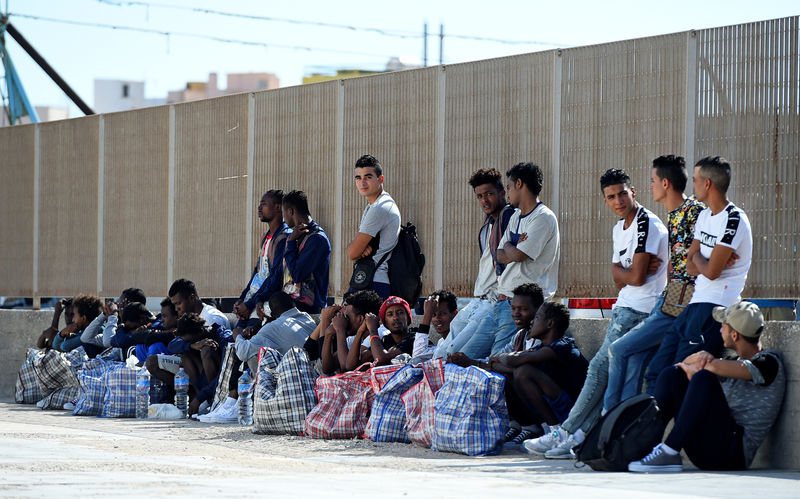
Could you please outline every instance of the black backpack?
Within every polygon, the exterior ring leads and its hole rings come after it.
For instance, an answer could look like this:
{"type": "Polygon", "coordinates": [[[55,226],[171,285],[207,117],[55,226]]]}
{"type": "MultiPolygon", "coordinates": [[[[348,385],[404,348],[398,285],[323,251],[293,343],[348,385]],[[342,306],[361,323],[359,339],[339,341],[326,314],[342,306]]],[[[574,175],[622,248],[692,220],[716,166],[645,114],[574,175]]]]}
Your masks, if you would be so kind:
{"type": "Polygon", "coordinates": [[[600,418],[587,434],[583,442],[575,448],[575,454],[578,461],[588,465],[595,471],[626,471],[629,463],[643,458],[661,441],[666,425],[655,399],[648,394],[640,394],[619,403],[600,418]]]}
{"type": "Polygon", "coordinates": [[[422,288],[421,275],[425,265],[425,257],[421,250],[417,236],[416,227],[409,221],[405,226],[401,226],[397,243],[388,262],[388,272],[392,295],[404,298],[414,309],[420,296],[422,288]]]}

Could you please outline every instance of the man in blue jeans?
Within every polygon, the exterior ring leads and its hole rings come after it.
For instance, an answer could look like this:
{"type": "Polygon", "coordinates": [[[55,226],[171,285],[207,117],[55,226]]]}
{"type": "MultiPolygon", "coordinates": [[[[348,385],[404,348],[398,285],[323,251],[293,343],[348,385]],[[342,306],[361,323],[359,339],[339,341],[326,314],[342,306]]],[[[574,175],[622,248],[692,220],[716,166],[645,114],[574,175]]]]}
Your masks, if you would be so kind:
{"type": "Polygon", "coordinates": [[[523,444],[526,451],[553,459],[570,459],[572,447],[582,442],[585,434],[595,423],[601,412],[603,399],[608,379],[608,350],[610,345],[647,317],[666,283],[666,268],[668,236],[666,228],[656,215],[638,204],[629,176],[621,170],[611,169],[603,174],[600,181],[604,202],[620,218],[613,230],[613,248],[611,272],[615,285],[619,291],[618,296],[604,342],[589,364],[585,382],[576,401],[567,418],[560,426],[553,426],[551,432],[536,439],[527,440],[523,444]],[[660,260],[655,273],[647,274],[653,257],[660,260]]]}
{"type": "Polygon", "coordinates": [[[484,359],[501,351],[509,342],[517,330],[511,315],[511,301],[516,287],[528,283],[537,283],[542,289],[545,300],[551,300],[556,293],[560,245],[557,219],[554,213],[538,199],[543,183],[543,175],[540,167],[532,163],[518,163],[507,172],[508,182],[507,191],[511,205],[516,208],[497,247],[496,255],[497,263],[505,266],[497,281],[497,295],[489,311],[475,327],[471,335],[461,332],[452,345],[452,352],[461,352],[473,359],[484,359]]]}
{"type": "MultiPolygon", "coordinates": [[[[667,222],[670,256],[668,274],[668,280],[694,283],[694,277],[686,271],[686,258],[693,239],[695,224],[700,213],[705,206],[684,194],[688,177],[683,157],[671,155],[658,157],[653,161],[650,188],[654,200],[663,204],[668,211],[667,222]]],[[[661,342],[664,332],[676,318],[661,312],[664,297],[663,293],[656,303],[649,317],[609,346],[609,377],[603,407],[605,413],[619,402],[640,393],[644,370],[661,342]]],[[[657,258],[651,257],[650,263],[660,263],[657,258]]]]}
{"type": "Polygon", "coordinates": [[[681,361],[693,353],[704,350],[716,355],[721,350],[722,342],[719,323],[711,316],[714,306],[729,306],[741,300],[741,295],[752,260],[752,236],[750,223],[746,214],[727,199],[726,194],[731,181],[731,166],[723,157],[705,157],[695,165],[693,177],[694,192],[698,200],[709,206],[701,212],[695,225],[694,238],[687,256],[687,273],[697,276],[695,289],[689,304],[664,333],[664,337],[658,350],[650,362],[645,376],[647,393],[654,394],[656,378],[664,368],[681,361]]]}

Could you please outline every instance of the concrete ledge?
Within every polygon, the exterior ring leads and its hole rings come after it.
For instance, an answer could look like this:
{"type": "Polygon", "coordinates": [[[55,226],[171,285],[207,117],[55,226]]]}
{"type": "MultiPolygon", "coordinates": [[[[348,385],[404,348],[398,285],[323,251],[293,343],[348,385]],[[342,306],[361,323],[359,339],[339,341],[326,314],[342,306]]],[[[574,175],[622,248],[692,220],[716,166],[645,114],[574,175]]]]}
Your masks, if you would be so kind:
{"type": "MultiPolygon", "coordinates": [[[[800,430],[796,423],[800,415],[800,322],[775,322],[769,321],[762,337],[763,347],[780,351],[783,356],[787,378],[787,388],[781,413],[769,436],[757,454],[754,467],[765,467],[800,470],[800,430]]],[[[13,399],[18,370],[24,360],[27,348],[33,347],[41,331],[49,326],[53,312],[20,310],[0,310],[0,399],[13,399]]],[[[570,333],[586,357],[591,358],[603,342],[609,319],[572,319],[570,333]]]]}

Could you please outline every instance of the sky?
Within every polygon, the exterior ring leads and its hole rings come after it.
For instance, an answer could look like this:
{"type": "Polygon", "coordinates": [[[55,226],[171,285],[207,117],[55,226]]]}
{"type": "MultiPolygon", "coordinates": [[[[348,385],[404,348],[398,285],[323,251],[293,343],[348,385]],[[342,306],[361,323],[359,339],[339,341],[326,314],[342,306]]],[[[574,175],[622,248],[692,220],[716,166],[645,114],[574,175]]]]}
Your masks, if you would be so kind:
{"type": "MultiPolygon", "coordinates": [[[[225,87],[227,73],[268,72],[278,75],[282,87],[301,84],[303,75],[315,72],[334,72],[338,68],[382,69],[391,56],[423,62],[423,25],[428,24],[428,65],[439,64],[439,25],[444,27],[442,63],[450,64],[531,52],[586,45],[791,16],[800,14],[800,0],[675,0],[658,2],[611,0],[603,2],[588,0],[537,1],[407,0],[403,2],[330,0],[275,1],[141,0],[0,0],[1,11],[10,13],[10,21],[89,105],[94,105],[93,79],[116,79],[144,81],[146,98],[165,98],[168,91],[184,89],[187,81],[206,81],[210,72],[218,73],[220,87],[225,87]],[[100,24],[157,31],[161,34],[88,26],[100,24]],[[254,19],[196,11],[192,8],[262,18],[254,19]],[[207,39],[203,37],[258,43],[254,46],[207,39]],[[515,43],[466,39],[462,36],[497,39],[515,43]],[[66,24],[45,19],[84,23],[89,25],[66,24]]],[[[31,102],[35,105],[69,107],[71,118],[83,114],[8,35],[6,44],[31,102]]]]}

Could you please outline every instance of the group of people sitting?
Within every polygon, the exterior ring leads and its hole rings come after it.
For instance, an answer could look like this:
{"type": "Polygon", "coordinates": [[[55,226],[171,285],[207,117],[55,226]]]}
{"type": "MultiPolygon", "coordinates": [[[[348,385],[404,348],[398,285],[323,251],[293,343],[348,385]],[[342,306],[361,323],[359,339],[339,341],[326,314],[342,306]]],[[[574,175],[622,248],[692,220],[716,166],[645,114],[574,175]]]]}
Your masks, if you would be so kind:
{"type": "Polygon", "coordinates": [[[463,367],[475,366],[505,377],[505,397],[510,419],[506,444],[549,459],[569,459],[600,416],[644,389],[655,397],[664,418],[675,422],[666,439],[641,460],[630,463],[630,471],[681,471],[681,449],[699,469],[747,469],[778,414],[786,380],[780,354],[759,347],[765,320],[756,305],[740,300],[752,258],[752,234],[747,214],[727,199],[732,167],[723,157],[706,157],[697,162],[692,173],[694,196],[684,194],[689,177],[683,157],[671,155],[654,159],[649,189],[668,212],[666,224],[638,202],[632,179],[621,169],[609,169],[598,180],[604,204],[620,219],[612,228],[610,275],[619,293],[603,343],[588,362],[569,333],[569,308],[553,300],[557,290],[560,245],[557,215],[539,200],[543,184],[542,170],[535,163],[516,163],[504,176],[495,169],[477,169],[468,181],[486,218],[478,232],[480,258],[473,299],[460,311],[454,293],[440,289],[424,299],[422,317],[415,327],[409,302],[392,294],[387,262],[400,233],[400,210],[383,187],[384,177],[380,162],[368,154],[355,163],[355,186],[368,203],[347,254],[355,262],[371,261],[372,275],[346,293],[341,304],[326,305],[331,246],[323,229],[311,218],[305,193],[268,190],[258,204],[259,219],[267,225],[254,271],[234,306],[235,324],[215,308],[202,302],[193,282],[180,278],[171,285],[157,318],[145,308],[145,294],[134,288],[125,290],[116,302],[102,302],[98,297],[82,296],[57,304],[52,327],[42,333],[37,346],[67,351],[82,345],[91,356],[106,347],[118,347],[139,360],[155,378],[171,388],[174,374],[182,367],[191,381],[189,412],[208,422],[227,421],[236,410],[236,381],[244,365],[255,373],[259,347],[271,347],[282,353],[301,346],[323,376],[354,370],[364,364],[417,363],[436,357],[463,367]],[[207,415],[220,375],[226,345],[235,352],[227,399],[207,415]],[[57,331],[62,309],[68,326],[57,331]],[[734,353],[722,359],[723,347],[734,353]]]}

